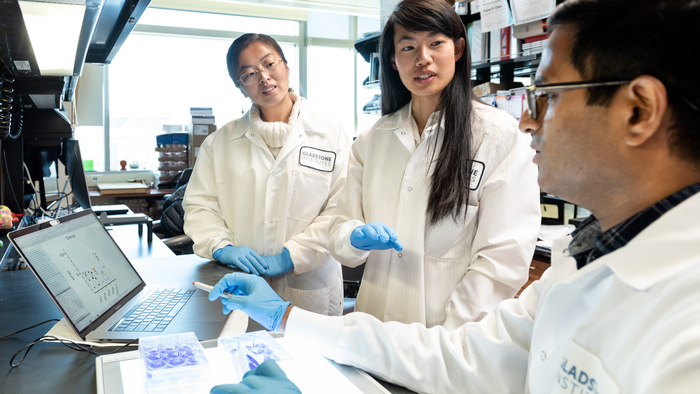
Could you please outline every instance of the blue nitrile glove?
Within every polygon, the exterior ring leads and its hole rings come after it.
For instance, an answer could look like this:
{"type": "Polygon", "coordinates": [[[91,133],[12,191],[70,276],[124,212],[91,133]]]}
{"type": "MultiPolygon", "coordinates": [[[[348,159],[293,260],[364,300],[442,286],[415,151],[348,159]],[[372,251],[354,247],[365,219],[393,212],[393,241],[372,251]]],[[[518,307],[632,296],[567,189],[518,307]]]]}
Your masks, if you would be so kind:
{"type": "Polygon", "coordinates": [[[351,232],[350,237],[351,245],[360,250],[384,250],[393,248],[398,251],[402,251],[403,247],[394,230],[385,224],[380,222],[373,222],[357,227],[351,232]]]}
{"type": "Polygon", "coordinates": [[[296,385],[290,381],[274,360],[269,359],[261,363],[258,367],[247,372],[239,384],[228,384],[215,386],[211,389],[210,394],[302,394],[296,385]]]}
{"type": "Polygon", "coordinates": [[[281,254],[269,256],[261,256],[262,260],[269,266],[265,271],[260,273],[260,276],[265,277],[272,277],[284,274],[294,269],[294,266],[287,248],[285,248],[281,254]]]}
{"type": "Polygon", "coordinates": [[[250,248],[246,246],[237,247],[232,245],[228,245],[223,248],[219,249],[213,253],[213,258],[218,261],[233,268],[237,268],[247,273],[251,273],[258,275],[266,269],[268,268],[266,262],[264,262],[261,256],[250,248]]]}
{"type": "Polygon", "coordinates": [[[228,298],[222,297],[223,313],[227,314],[233,310],[241,310],[270,331],[277,331],[287,308],[291,303],[281,299],[263,278],[257,276],[235,272],[226,275],[216,284],[209,294],[209,300],[213,301],[227,291],[233,295],[228,298]]]}

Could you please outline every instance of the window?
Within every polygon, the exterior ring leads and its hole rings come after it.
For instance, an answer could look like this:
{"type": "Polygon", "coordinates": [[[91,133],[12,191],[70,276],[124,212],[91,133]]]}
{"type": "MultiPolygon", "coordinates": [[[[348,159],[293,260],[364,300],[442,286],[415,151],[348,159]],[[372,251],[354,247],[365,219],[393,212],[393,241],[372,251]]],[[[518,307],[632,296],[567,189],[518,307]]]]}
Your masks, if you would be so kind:
{"type": "Polygon", "coordinates": [[[333,119],[343,124],[347,132],[352,135],[355,129],[354,120],[354,97],[352,93],[354,88],[354,69],[353,60],[355,55],[354,50],[347,48],[316,46],[310,46],[307,51],[308,65],[308,86],[307,97],[313,106],[333,119]]]}
{"type": "Polygon", "coordinates": [[[308,12],[309,23],[297,21],[148,8],[108,68],[105,89],[109,94],[108,107],[109,128],[80,126],[75,131],[76,138],[80,140],[83,159],[92,160],[95,171],[118,170],[123,159],[133,168],[158,170],[155,136],[164,133],[164,126],[190,125],[189,107],[213,107],[217,127],[239,117],[249,109],[251,104],[234,85],[228,74],[225,57],[231,42],[245,32],[257,32],[272,35],[283,49],[290,69],[290,85],[315,106],[343,124],[350,134],[356,135],[358,129],[363,130],[372,122],[357,117],[362,114],[362,105],[377,92],[360,89],[355,82],[361,84],[368,72],[356,59],[354,43],[358,30],[378,30],[379,18],[353,17],[346,15],[308,12]],[[110,140],[105,144],[105,134],[110,140]],[[307,30],[309,37],[302,36],[307,30]],[[106,155],[105,146],[110,150],[106,155]]]}

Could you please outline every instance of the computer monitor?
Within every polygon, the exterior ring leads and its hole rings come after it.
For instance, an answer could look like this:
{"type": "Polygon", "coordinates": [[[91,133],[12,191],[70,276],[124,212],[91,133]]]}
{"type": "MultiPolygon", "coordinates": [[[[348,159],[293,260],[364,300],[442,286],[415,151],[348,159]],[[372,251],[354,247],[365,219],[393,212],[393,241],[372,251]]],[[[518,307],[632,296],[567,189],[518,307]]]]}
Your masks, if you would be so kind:
{"type": "Polygon", "coordinates": [[[69,179],[71,186],[73,195],[75,199],[83,209],[87,209],[91,208],[91,204],[88,186],[86,177],[80,152],[79,144],[78,140],[68,139],[65,143],[65,157],[66,173],[69,179]]]}

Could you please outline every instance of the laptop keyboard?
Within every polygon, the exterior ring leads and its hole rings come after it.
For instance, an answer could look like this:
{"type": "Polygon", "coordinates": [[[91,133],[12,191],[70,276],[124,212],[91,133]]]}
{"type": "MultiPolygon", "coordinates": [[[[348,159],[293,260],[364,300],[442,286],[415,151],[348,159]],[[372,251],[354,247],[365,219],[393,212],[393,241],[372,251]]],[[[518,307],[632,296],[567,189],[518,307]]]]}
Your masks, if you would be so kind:
{"type": "Polygon", "coordinates": [[[138,332],[162,332],[180,311],[191,297],[195,293],[196,289],[157,289],[157,290],[125,314],[109,331],[138,332]]]}

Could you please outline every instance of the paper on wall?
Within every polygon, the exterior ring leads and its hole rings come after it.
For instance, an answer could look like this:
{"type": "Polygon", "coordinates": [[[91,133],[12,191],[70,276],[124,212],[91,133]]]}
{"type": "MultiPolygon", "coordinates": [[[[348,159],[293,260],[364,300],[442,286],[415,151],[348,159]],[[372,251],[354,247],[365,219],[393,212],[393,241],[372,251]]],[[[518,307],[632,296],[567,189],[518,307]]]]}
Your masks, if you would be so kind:
{"type": "Polygon", "coordinates": [[[482,29],[483,33],[499,30],[512,24],[512,20],[509,7],[506,0],[481,0],[481,15],[482,29]]]}
{"type": "Polygon", "coordinates": [[[480,0],[475,0],[470,3],[471,14],[473,15],[477,13],[480,13],[480,0]]]}
{"type": "Polygon", "coordinates": [[[514,23],[517,25],[538,20],[544,19],[550,16],[556,6],[556,0],[511,0],[511,6],[514,23]]]}

